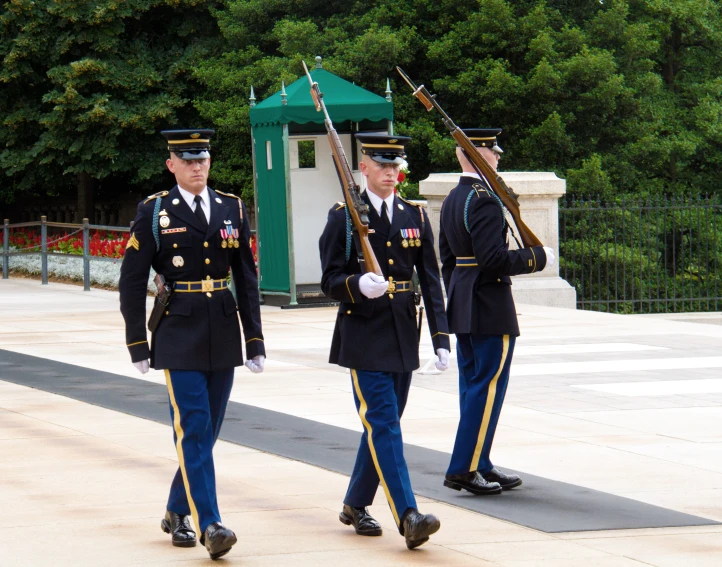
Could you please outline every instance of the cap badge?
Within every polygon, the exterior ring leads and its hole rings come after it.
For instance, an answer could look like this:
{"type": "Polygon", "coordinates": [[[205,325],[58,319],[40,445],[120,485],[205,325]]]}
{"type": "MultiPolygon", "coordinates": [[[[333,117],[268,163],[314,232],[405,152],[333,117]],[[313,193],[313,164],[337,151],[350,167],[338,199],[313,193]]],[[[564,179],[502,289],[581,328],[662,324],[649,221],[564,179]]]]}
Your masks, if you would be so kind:
{"type": "Polygon", "coordinates": [[[390,144],[394,144],[398,142],[398,140],[396,139],[392,139],[388,140],[388,143],[390,144]]]}
{"type": "Polygon", "coordinates": [[[196,139],[200,137],[200,133],[194,133],[189,136],[193,139],[196,139]]]}

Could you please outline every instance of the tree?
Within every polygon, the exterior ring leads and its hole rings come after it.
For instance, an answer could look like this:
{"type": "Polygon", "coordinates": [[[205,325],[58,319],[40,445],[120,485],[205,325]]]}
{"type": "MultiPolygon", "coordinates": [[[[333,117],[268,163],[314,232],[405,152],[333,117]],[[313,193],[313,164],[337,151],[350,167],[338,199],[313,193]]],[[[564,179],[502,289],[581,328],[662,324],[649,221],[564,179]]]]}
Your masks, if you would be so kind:
{"type": "Polygon", "coordinates": [[[197,114],[189,101],[198,95],[198,86],[192,79],[191,70],[198,60],[217,49],[215,20],[210,14],[207,3],[196,0],[133,0],[125,2],[110,0],[82,0],[75,2],[55,2],[48,0],[15,0],[5,4],[5,10],[0,16],[0,49],[3,59],[0,81],[3,85],[0,130],[0,164],[21,191],[37,190],[39,186],[63,187],[75,183],[78,189],[79,215],[93,217],[93,198],[98,180],[120,175],[132,184],[157,180],[163,170],[162,161],[155,157],[163,150],[163,140],[156,134],[164,127],[198,122],[197,114]]]}

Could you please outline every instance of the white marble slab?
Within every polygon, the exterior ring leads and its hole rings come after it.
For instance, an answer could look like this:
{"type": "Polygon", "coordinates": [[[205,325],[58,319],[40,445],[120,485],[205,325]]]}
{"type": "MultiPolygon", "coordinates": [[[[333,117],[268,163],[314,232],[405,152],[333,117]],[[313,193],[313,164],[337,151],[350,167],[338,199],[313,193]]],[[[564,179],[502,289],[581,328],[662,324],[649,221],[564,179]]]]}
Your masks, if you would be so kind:
{"type": "Polygon", "coordinates": [[[512,364],[511,371],[511,376],[524,376],[593,373],[614,372],[626,372],[656,370],[692,369],[711,368],[722,368],[722,357],[685,357],[683,358],[642,359],[610,360],[598,360],[579,362],[553,363],[523,364],[512,364]]]}
{"type": "Polygon", "coordinates": [[[572,387],[629,397],[658,396],[722,393],[722,378],[717,379],[677,380],[645,382],[578,385],[572,387]]]}

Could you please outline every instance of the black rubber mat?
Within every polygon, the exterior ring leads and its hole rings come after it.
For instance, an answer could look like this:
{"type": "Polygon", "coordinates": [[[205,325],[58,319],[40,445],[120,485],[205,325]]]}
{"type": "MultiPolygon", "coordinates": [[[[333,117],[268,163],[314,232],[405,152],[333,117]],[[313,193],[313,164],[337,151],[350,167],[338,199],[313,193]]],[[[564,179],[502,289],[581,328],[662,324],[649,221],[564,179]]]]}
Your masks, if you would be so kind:
{"type": "MultiPolygon", "coordinates": [[[[477,497],[443,488],[442,481],[450,457],[447,453],[406,444],[405,453],[415,493],[420,495],[548,533],[601,530],[716,525],[716,521],[682,513],[606,493],[519,472],[524,477],[524,486],[499,496],[477,497]]],[[[0,350],[0,380],[35,388],[124,413],[170,425],[166,386],[149,382],[4,350],[0,350]]],[[[299,461],[347,475],[351,472],[360,435],[354,431],[248,405],[231,402],[228,407],[220,439],[299,461]]],[[[344,495],[339,493],[339,504],[344,495]]]]}

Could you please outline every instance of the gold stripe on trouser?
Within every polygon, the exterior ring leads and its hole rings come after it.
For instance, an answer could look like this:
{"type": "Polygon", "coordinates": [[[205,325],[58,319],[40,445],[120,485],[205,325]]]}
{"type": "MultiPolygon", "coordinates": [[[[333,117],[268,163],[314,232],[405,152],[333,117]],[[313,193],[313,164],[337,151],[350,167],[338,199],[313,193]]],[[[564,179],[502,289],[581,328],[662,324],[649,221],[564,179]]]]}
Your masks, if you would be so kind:
{"type": "Polygon", "coordinates": [[[184,433],[181,424],[180,413],[176,401],[172,384],[169,369],[164,369],[171,404],[173,408],[173,425],[176,436],[176,446],[180,468],[192,516],[199,532],[201,529],[198,513],[190,491],[189,483],[185,467],[184,454],[182,444],[184,433]]]}
{"type": "Polygon", "coordinates": [[[496,394],[498,378],[503,370],[508,352],[509,346],[509,335],[503,335],[503,347],[500,365],[490,383],[482,421],[478,436],[477,441],[470,468],[470,473],[477,470],[483,447],[485,442],[496,394]]]}
{"type": "Polygon", "coordinates": [[[355,390],[360,403],[359,411],[359,415],[367,432],[369,448],[381,483],[393,514],[396,524],[400,526],[400,521],[395,504],[392,498],[381,469],[378,460],[373,442],[371,426],[366,418],[367,405],[361,391],[356,371],[351,368],[351,373],[353,378],[355,390]]]}

